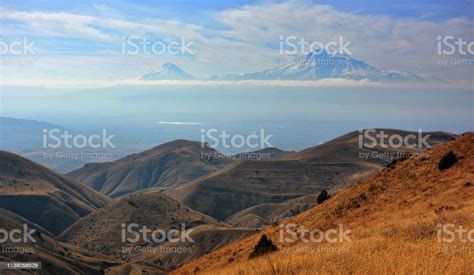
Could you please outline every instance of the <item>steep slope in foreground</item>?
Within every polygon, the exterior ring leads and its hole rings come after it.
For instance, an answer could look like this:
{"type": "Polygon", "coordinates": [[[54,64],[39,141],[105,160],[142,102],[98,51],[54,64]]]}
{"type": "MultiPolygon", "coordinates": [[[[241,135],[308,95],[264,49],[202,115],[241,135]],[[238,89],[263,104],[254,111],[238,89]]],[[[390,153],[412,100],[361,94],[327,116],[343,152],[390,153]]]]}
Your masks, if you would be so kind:
{"type": "Polygon", "coordinates": [[[54,235],[58,234],[67,227],[80,218],[94,211],[108,203],[109,199],[89,188],[72,180],[59,175],[48,169],[40,165],[12,153],[0,151],[0,207],[15,213],[43,227],[54,235]]]}
{"type": "MultiPolygon", "coordinates": [[[[46,230],[11,212],[0,208],[0,228],[9,232],[13,230],[23,230],[25,224],[29,230],[36,230],[31,236],[35,242],[27,238],[28,242],[16,243],[10,241],[2,242],[0,257],[0,262],[11,262],[16,261],[23,262],[28,261],[41,262],[41,269],[35,270],[35,274],[103,274],[101,270],[117,263],[104,256],[62,243],[56,242],[46,230]]],[[[1,270],[1,274],[26,274],[25,270],[1,270]]]]}
{"type": "Polygon", "coordinates": [[[348,188],[322,204],[291,219],[286,221],[282,225],[267,228],[262,233],[270,237],[278,247],[279,251],[249,260],[249,256],[262,234],[255,235],[231,244],[192,262],[177,270],[174,274],[190,274],[194,272],[205,274],[255,274],[309,274],[315,271],[330,274],[405,274],[410,273],[439,274],[470,274],[474,268],[472,257],[474,243],[468,239],[466,233],[462,238],[449,234],[458,228],[474,230],[474,133],[467,133],[448,143],[436,146],[428,151],[428,157],[417,159],[408,159],[398,163],[392,168],[388,168],[359,183],[348,188]],[[308,230],[320,229],[327,233],[329,229],[338,229],[341,224],[345,230],[350,229],[349,240],[342,238],[343,242],[318,242],[317,238],[307,243],[298,240],[294,242],[284,242],[289,233],[282,230],[283,238],[279,239],[280,229],[290,224],[294,224],[308,230]],[[451,150],[457,158],[457,163],[445,170],[440,170],[437,165],[451,150]],[[448,232],[439,230],[445,225],[450,226],[448,232]],[[447,240],[454,240],[450,244],[447,240]]]}
{"type": "Polygon", "coordinates": [[[93,188],[98,191],[111,197],[117,197],[132,193],[144,189],[157,187],[164,188],[179,185],[215,171],[226,164],[226,159],[204,158],[201,157],[201,152],[211,153],[214,149],[204,148],[200,148],[202,143],[182,140],[178,140],[163,144],[146,151],[136,154],[130,155],[114,162],[104,163],[92,163],[69,173],[67,175],[93,188]]]}
{"type": "Polygon", "coordinates": [[[252,234],[256,230],[234,228],[219,222],[208,216],[192,210],[180,203],[164,195],[159,190],[142,194],[130,195],[112,203],[92,214],[83,218],[74,224],[58,237],[58,239],[80,247],[106,255],[112,255],[128,262],[134,263],[146,259],[149,265],[156,268],[165,270],[174,268],[239,238],[252,234]],[[156,240],[161,238],[160,231],[168,232],[174,230],[182,231],[184,226],[185,231],[189,231],[191,240],[185,238],[181,241],[175,242],[165,240],[153,241],[151,233],[157,231],[156,240]],[[141,233],[139,238],[134,240],[135,236],[139,231],[146,228],[150,231],[146,240],[141,233]],[[134,227],[129,230],[123,228],[133,224],[134,227]],[[172,250],[186,251],[181,253],[172,250]],[[124,236],[130,240],[123,240],[124,236]]]}
{"type": "MultiPolygon", "coordinates": [[[[168,195],[187,204],[191,208],[221,220],[237,225],[253,225],[257,227],[278,222],[280,217],[285,217],[279,209],[283,207],[291,211],[294,215],[308,208],[309,200],[299,200],[295,199],[310,195],[317,195],[324,189],[333,191],[356,182],[381,168],[385,164],[391,161],[390,154],[396,155],[401,152],[420,152],[421,150],[404,147],[396,148],[382,148],[380,144],[373,148],[360,148],[358,140],[359,132],[355,131],[320,145],[299,152],[286,154],[281,160],[265,160],[255,161],[247,160],[237,161],[214,173],[178,187],[165,190],[168,195]],[[367,154],[369,158],[361,158],[361,154],[367,154]],[[291,205],[287,203],[293,201],[291,205]],[[246,209],[243,213],[238,213],[246,209]]],[[[454,135],[445,132],[425,133],[431,135],[427,142],[433,145],[453,139],[454,135]]],[[[391,129],[377,129],[376,133],[381,134],[405,136],[416,133],[391,129]]]]}

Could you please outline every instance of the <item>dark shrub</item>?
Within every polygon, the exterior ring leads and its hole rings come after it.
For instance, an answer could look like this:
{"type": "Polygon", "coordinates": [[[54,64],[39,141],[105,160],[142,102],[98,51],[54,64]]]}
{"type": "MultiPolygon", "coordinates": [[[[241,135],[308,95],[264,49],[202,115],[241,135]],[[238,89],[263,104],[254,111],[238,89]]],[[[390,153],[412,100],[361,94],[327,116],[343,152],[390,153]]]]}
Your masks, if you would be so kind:
{"type": "Polygon", "coordinates": [[[317,199],[317,203],[320,204],[324,202],[325,201],[330,198],[330,197],[329,193],[325,190],[322,190],[318,196],[317,199]]]}
{"type": "Polygon", "coordinates": [[[397,159],[392,159],[394,160],[390,160],[392,161],[388,163],[384,166],[387,168],[393,169],[395,166],[397,162],[397,159]]]}
{"type": "Polygon", "coordinates": [[[130,200],[127,200],[127,203],[131,206],[135,208],[139,207],[132,201],[130,200]]]}
{"type": "Polygon", "coordinates": [[[278,249],[268,237],[264,234],[259,241],[252,252],[249,256],[249,258],[253,258],[256,257],[272,252],[277,251],[278,249]]]}
{"type": "Polygon", "coordinates": [[[442,158],[438,165],[439,170],[441,171],[447,169],[451,167],[456,163],[457,163],[457,158],[452,151],[448,151],[450,152],[442,158]]]}

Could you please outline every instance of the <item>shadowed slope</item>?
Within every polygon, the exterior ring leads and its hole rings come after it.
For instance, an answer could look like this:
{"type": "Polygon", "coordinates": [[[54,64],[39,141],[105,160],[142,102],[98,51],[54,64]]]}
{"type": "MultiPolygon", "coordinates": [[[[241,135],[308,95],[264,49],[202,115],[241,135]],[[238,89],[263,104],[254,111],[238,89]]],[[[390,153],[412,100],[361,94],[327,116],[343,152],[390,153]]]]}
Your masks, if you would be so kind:
{"type": "Polygon", "coordinates": [[[136,154],[130,155],[114,162],[102,163],[90,163],[79,169],[68,173],[67,175],[95,189],[102,193],[112,197],[118,197],[138,191],[151,188],[166,188],[182,184],[208,174],[224,166],[229,161],[225,159],[205,158],[200,154],[204,152],[209,153],[215,150],[206,148],[200,148],[202,143],[182,140],[175,141],[163,144],[146,151],[136,154]]]}
{"type": "Polygon", "coordinates": [[[68,178],[61,176],[42,166],[10,152],[0,151],[0,208],[4,208],[26,218],[31,221],[43,227],[54,234],[59,234],[64,229],[81,217],[93,212],[108,203],[109,199],[89,188],[68,178]]]}
{"type": "MultiPolygon", "coordinates": [[[[30,241],[18,243],[14,243],[8,240],[2,244],[0,256],[0,261],[5,262],[23,262],[28,261],[41,262],[41,269],[35,270],[35,274],[103,274],[101,270],[118,263],[108,257],[76,247],[55,241],[52,237],[51,233],[12,212],[0,208],[0,228],[7,231],[23,229],[26,224],[28,230],[36,230],[31,236],[35,242],[30,241]],[[12,251],[5,251],[9,248],[15,249],[12,251]]],[[[2,270],[2,274],[25,274],[25,270],[2,270]]]]}

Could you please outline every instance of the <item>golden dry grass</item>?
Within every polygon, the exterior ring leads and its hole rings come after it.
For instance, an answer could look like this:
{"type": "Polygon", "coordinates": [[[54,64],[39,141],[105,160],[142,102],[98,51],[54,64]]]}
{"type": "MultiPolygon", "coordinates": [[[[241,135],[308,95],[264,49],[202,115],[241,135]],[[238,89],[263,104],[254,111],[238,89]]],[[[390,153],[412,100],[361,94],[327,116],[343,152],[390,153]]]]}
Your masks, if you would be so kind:
{"type": "Polygon", "coordinates": [[[362,228],[356,229],[353,233],[354,237],[352,242],[337,244],[324,243],[320,245],[312,244],[299,244],[279,251],[244,263],[240,262],[216,269],[210,268],[196,273],[201,274],[333,274],[471,274],[474,270],[474,244],[469,244],[458,242],[448,244],[437,242],[435,234],[425,234],[437,226],[434,221],[405,227],[393,227],[388,230],[379,229],[378,233],[362,228]],[[470,252],[462,249],[470,249],[470,252]]]}

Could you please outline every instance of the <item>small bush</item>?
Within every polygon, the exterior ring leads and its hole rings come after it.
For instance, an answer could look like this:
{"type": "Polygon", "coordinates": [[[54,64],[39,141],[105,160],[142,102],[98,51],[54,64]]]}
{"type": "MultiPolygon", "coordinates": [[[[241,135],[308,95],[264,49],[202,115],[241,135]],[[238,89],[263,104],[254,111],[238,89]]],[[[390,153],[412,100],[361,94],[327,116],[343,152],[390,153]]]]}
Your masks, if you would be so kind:
{"type": "Polygon", "coordinates": [[[439,170],[441,171],[447,169],[451,167],[456,163],[457,163],[457,158],[452,151],[448,151],[450,152],[444,156],[440,161],[438,165],[439,170]]]}
{"type": "Polygon", "coordinates": [[[135,208],[139,208],[138,207],[133,201],[129,200],[127,200],[127,203],[131,206],[135,208]]]}
{"type": "Polygon", "coordinates": [[[322,190],[318,196],[317,199],[317,203],[320,204],[324,202],[325,201],[330,198],[330,197],[329,193],[325,190],[322,190]]]}
{"type": "Polygon", "coordinates": [[[278,249],[268,237],[264,234],[262,236],[252,252],[249,257],[250,258],[254,258],[272,252],[277,251],[278,249]]]}

